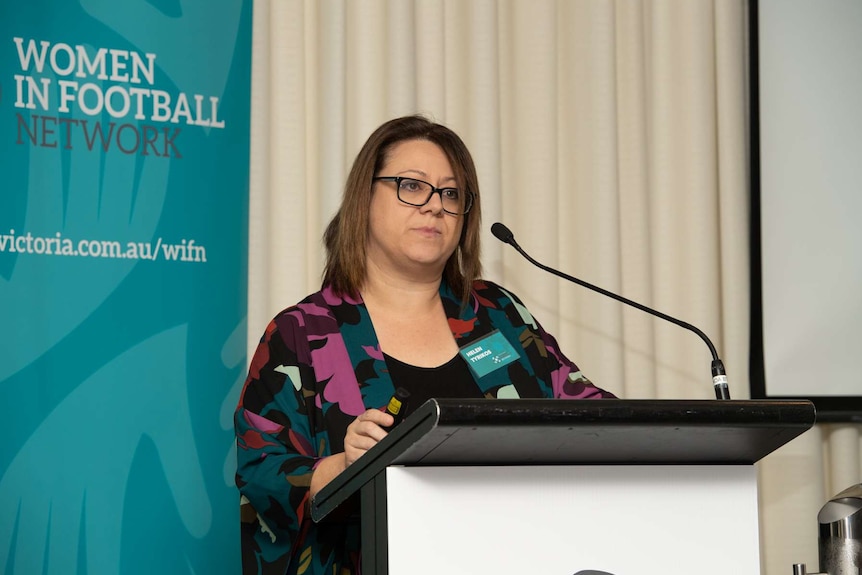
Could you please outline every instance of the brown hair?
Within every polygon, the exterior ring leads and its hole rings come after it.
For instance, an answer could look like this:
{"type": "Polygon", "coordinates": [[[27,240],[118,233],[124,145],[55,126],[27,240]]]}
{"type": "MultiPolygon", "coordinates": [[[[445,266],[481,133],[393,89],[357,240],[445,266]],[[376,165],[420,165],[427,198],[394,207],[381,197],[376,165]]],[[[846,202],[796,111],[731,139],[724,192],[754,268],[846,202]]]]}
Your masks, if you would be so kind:
{"type": "Polygon", "coordinates": [[[444,279],[463,304],[467,303],[472,284],[481,274],[480,245],[481,205],[477,175],[473,160],[466,146],[459,136],[450,129],[417,114],[391,120],[378,127],[367,140],[355,159],[345,185],[341,206],[325,230],[324,239],[327,256],[323,277],[323,286],[329,285],[338,294],[358,297],[366,272],[366,246],[372,190],[372,181],[384,164],[389,153],[396,144],[410,140],[427,140],[439,146],[447,156],[460,189],[473,194],[474,198],[471,210],[466,215],[458,245],[446,263],[444,270],[444,279]]]}

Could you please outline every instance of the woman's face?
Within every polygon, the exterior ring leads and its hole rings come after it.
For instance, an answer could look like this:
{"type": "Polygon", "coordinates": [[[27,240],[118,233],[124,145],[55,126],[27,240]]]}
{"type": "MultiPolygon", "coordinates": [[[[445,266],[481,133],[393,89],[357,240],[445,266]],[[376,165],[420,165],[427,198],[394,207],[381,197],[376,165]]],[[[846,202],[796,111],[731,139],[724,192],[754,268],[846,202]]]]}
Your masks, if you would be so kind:
{"type": "MultiPolygon", "coordinates": [[[[465,216],[452,215],[443,211],[440,194],[434,193],[429,202],[423,206],[412,206],[398,200],[396,183],[392,181],[376,181],[374,185],[370,209],[366,268],[371,274],[376,267],[387,274],[404,275],[411,279],[426,281],[440,278],[446,262],[458,245],[465,216]]],[[[377,176],[401,176],[425,181],[436,187],[459,187],[447,156],[439,146],[427,140],[407,140],[394,145],[377,176]]]]}

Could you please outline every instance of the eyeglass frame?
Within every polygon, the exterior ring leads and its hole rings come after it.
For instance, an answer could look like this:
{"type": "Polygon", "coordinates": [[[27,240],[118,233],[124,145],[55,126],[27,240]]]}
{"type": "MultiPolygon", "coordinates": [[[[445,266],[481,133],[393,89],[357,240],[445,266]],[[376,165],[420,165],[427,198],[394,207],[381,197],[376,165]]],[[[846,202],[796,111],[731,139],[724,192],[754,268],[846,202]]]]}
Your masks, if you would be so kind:
{"type": "Polygon", "coordinates": [[[439,194],[441,199],[441,207],[445,213],[456,216],[462,216],[467,214],[472,209],[474,201],[474,194],[469,191],[463,191],[459,188],[455,187],[443,187],[439,188],[428,182],[414,177],[396,176],[379,176],[372,178],[372,182],[383,181],[390,181],[396,183],[396,193],[397,199],[406,205],[417,207],[421,207],[427,205],[435,193],[439,194]],[[419,204],[415,204],[408,202],[401,198],[400,194],[401,184],[402,180],[410,180],[425,184],[431,188],[431,192],[423,203],[419,204]],[[454,190],[465,194],[465,205],[466,209],[460,213],[451,212],[443,207],[442,193],[446,190],[454,190]]]}

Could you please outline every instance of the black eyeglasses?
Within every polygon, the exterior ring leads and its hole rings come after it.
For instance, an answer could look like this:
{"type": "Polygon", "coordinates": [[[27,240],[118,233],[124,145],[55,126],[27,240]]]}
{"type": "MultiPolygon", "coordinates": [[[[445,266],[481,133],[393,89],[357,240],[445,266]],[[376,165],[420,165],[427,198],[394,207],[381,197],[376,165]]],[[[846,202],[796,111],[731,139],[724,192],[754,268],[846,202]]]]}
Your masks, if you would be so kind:
{"type": "Polygon", "coordinates": [[[462,193],[458,188],[438,188],[427,182],[412,178],[388,176],[373,177],[373,181],[390,181],[396,183],[397,196],[400,201],[411,206],[424,206],[430,201],[434,193],[440,194],[443,211],[453,215],[463,215],[469,212],[473,203],[473,195],[470,191],[462,193]]]}

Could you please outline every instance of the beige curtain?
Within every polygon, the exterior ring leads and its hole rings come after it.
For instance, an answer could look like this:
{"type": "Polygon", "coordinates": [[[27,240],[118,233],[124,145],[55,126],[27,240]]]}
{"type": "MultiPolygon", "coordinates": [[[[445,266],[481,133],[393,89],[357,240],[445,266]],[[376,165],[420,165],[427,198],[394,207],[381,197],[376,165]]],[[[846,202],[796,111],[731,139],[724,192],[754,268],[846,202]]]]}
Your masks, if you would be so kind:
{"type": "MultiPolygon", "coordinates": [[[[478,164],[483,200],[485,275],[515,291],[592,380],[624,398],[712,398],[708,347],[694,334],[556,278],[532,266],[487,231],[495,220],[508,224],[525,251],[546,264],[695,324],[711,336],[727,367],[733,398],[748,397],[749,227],[746,0],[256,0],[254,10],[249,307],[249,352],[273,314],[319,288],[323,259],[321,235],[338,204],[347,169],[361,144],[375,127],[389,118],[419,111],[453,128],[466,140],[478,164]]],[[[814,429],[760,463],[763,573],[791,574],[793,562],[817,568],[816,513],[829,496],[859,480],[859,429],[854,426],[814,429]]]]}

